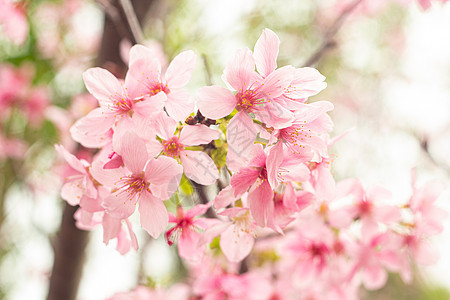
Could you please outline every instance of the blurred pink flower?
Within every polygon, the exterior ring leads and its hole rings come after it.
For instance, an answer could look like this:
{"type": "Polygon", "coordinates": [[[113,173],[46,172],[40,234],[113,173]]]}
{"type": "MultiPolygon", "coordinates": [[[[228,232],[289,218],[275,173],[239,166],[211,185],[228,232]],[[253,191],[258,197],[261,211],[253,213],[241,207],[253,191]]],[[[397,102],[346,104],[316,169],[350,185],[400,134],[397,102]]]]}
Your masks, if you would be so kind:
{"type": "Polygon", "coordinates": [[[28,37],[29,27],[26,15],[25,14],[25,8],[19,3],[14,2],[9,0],[0,0],[0,30],[4,32],[4,34],[16,44],[20,45],[24,43],[28,37]]]}

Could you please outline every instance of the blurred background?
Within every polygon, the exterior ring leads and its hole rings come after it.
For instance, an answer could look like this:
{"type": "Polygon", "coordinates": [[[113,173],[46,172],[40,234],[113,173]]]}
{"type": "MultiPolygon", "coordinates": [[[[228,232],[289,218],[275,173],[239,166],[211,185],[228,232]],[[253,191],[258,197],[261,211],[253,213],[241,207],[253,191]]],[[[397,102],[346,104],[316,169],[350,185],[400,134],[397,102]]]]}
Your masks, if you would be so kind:
{"type": "MultiPolygon", "coordinates": [[[[54,144],[61,144],[73,153],[88,160],[93,153],[72,141],[68,130],[75,121],[97,106],[97,102],[85,90],[81,75],[88,67],[101,66],[121,77],[126,72],[127,52],[132,43],[143,43],[159,51],[162,59],[169,61],[182,50],[193,49],[199,58],[189,87],[193,95],[199,87],[211,84],[224,85],[221,76],[226,63],[236,49],[247,46],[251,49],[264,28],[269,28],[278,34],[281,41],[278,65],[314,66],[327,78],[328,88],[311,100],[329,100],[336,106],[331,116],[335,124],[334,137],[351,129],[350,133],[332,148],[334,174],[336,178],[358,177],[367,185],[382,184],[394,192],[393,201],[407,197],[411,192],[411,169],[416,168],[418,184],[435,178],[450,186],[450,6],[437,1],[427,10],[418,1],[408,0],[347,1],[341,0],[268,1],[210,0],[138,0],[132,1],[144,32],[136,34],[124,20],[119,0],[36,0],[20,1],[0,0],[0,299],[46,299],[55,255],[61,241],[59,233],[74,219],[64,218],[68,209],[59,196],[65,166],[55,153],[54,144]]],[[[115,245],[105,246],[102,242],[102,230],[98,228],[89,233],[77,232],[74,240],[85,262],[80,274],[79,299],[103,299],[117,292],[131,289],[139,283],[162,286],[177,279],[182,271],[175,249],[169,248],[163,238],[151,242],[145,233],[136,228],[141,249],[122,256],[115,249],[115,245]]],[[[387,287],[375,292],[361,292],[362,299],[450,299],[450,220],[446,221],[444,232],[431,241],[441,256],[439,263],[431,267],[417,267],[414,285],[406,287],[397,276],[391,276],[387,287]]],[[[450,192],[448,188],[438,201],[441,207],[450,212],[450,192]]]]}

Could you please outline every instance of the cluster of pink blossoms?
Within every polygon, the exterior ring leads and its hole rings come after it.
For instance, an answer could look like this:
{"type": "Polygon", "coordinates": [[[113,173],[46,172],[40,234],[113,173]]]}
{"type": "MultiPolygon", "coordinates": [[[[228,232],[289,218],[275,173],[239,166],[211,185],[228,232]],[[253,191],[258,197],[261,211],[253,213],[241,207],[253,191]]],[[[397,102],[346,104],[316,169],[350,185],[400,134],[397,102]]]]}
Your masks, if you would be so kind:
{"type": "Polygon", "coordinates": [[[334,125],[327,114],[334,106],[328,101],[308,102],[308,98],[325,89],[324,77],[314,68],[277,67],[277,60],[280,41],[274,32],[265,29],[252,51],[247,48],[238,50],[226,67],[223,76],[228,88],[211,86],[200,88],[193,99],[185,88],[197,63],[193,51],[185,51],[176,56],[164,71],[152,51],[141,45],[132,46],[129,55],[129,69],[123,81],[102,68],[92,68],[84,73],[84,81],[89,92],[98,100],[99,106],[74,124],[71,129],[72,138],[85,147],[100,149],[91,162],[78,159],[60,146],[56,146],[72,169],[62,189],[62,196],[70,205],[80,205],[76,217],[79,228],[90,229],[101,224],[105,243],[117,238],[117,250],[123,253],[139,246],[129,218],[138,210],[142,227],[155,239],[164,233],[169,245],[176,244],[189,272],[186,282],[166,290],[138,287],[135,291],[115,295],[110,299],[356,299],[361,285],[368,289],[378,289],[386,283],[388,272],[398,272],[407,283],[412,279],[411,262],[428,263],[435,259],[427,239],[442,230],[440,220],[446,215],[433,204],[443,190],[436,182],[420,187],[413,186],[411,196],[398,206],[391,205],[390,192],[380,187],[365,189],[357,179],[347,179],[336,183],[331,171],[331,160],[328,150],[339,138],[330,139],[328,134],[334,125]],[[195,186],[229,182],[211,202],[183,208],[183,194],[178,189],[183,175],[195,186]],[[226,149],[226,166],[211,158],[211,149],[226,149]],[[168,212],[165,204],[168,200],[176,202],[176,211],[168,212]]]}
{"type": "Polygon", "coordinates": [[[29,68],[25,67],[18,68],[8,64],[0,64],[0,129],[8,134],[0,133],[0,159],[7,158],[12,158],[19,159],[23,157],[27,148],[27,143],[22,139],[16,137],[8,132],[11,123],[19,116],[27,121],[33,127],[39,127],[45,118],[46,110],[50,104],[50,95],[46,88],[32,85],[33,75],[30,76],[30,72],[29,68]]]}

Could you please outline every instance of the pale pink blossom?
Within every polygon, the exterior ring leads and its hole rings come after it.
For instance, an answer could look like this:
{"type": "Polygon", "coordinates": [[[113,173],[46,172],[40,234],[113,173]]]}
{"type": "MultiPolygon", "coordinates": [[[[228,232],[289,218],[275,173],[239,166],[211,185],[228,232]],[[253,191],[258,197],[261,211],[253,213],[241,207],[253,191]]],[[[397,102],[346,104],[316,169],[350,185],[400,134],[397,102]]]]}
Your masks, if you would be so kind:
{"type": "Polygon", "coordinates": [[[0,159],[7,158],[19,159],[23,159],[28,148],[28,146],[26,142],[20,139],[8,137],[5,137],[1,132],[0,134],[0,159]]]}
{"type": "Polygon", "coordinates": [[[205,213],[210,206],[210,204],[198,205],[185,212],[181,206],[177,206],[177,215],[169,214],[169,223],[173,223],[177,224],[166,232],[166,239],[169,245],[173,245],[178,240],[177,248],[180,255],[183,258],[191,260],[198,260],[203,256],[203,251],[198,245],[202,231],[209,227],[212,223],[208,221],[216,221],[211,219],[197,218],[197,217],[205,213]]]}
{"type": "Polygon", "coordinates": [[[358,243],[349,245],[348,250],[349,254],[354,258],[356,262],[353,270],[350,275],[349,280],[360,269],[362,282],[367,289],[372,290],[378,289],[385,285],[388,274],[386,268],[391,271],[399,271],[402,263],[399,252],[395,245],[391,232],[380,233],[375,230],[372,231],[362,232],[361,239],[358,243]]]}
{"type": "Polygon", "coordinates": [[[83,73],[83,79],[88,90],[99,102],[100,107],[93,110],[87,115],[77,121],[70,130],[72,138],[86,147],[100,147],[105,145],[108,141],[107,137],[113,126],[119,126],[124,122],[128,122],[132,118],[144,118],[162,110],[166,98],[164,93],[157,93],[152,97],[143,97],[135,98],[131,95],[135,92],[129,89],[112,74],[107,70],[100,68],[92,68],[83,73]]]}
{"type": "Polygon", "coordinates": [[[265,273],[250,272],[240,275],[223,273],[215,274],[206,274],[196,279],[193,286],[193,293],[202,299],[215,300],[261,300],[270,299],[272,287],[269,274],[265,273]]]}
{"type": "Polygon", "coordinates": [[[139,208],[141,224],[144,228],[152,237],[157,238],[161,232],[163,232],[168,224],[168,215],[165,207],[163,201],[169,198],[177,189],[181,179],[182,169],[175,160],[167,157],[162,157],[150,160],[144,143],[136,134],[129,132],[122,136],[120,153],[124,162],[124,167],[112,169],[104,169],[101,163],[91,170],[93,175],[100,183],[113,188],[111,195],[105,199],[104,204],[105,209],[113,218],[124,219],[132,215],[135,210],[137,203],[139,203],[139,208]]]}
{"type": "Polygon", "coordinates": [[[234,207],[225,210],[218,215],[229,217],[229,221],[220,222],[210,227],[203,233],[201,238],[199,241],[199,245],[203,245],[212,242],[213,238],[220,235],[220,246],[223,253],[229,262],[240,262],[247,256],[248,256],[253,247],[255,240],[255,231],[257,226],[255,221],[252,217],[248,208],[234,207]]]}
{"type": "Polygon", "coordinates": [[[345,218],[354,219],[359,218],[362,223],[362,231],[364,236],[366,232],[370,232],[374,230],[378,227],[378,223],[383,223],[387,225],[394,224],[400,221],[401,217],[399,208],[395,206],[381,204],[391,197],[391,192],[381,186],[376,186],[365,191],[360,183],[354,179],[347,179],[338,183],[340,196],[346,196],[351,195],[354,200],[354,204],[342,210],[342,212],[346,211],[347,217],[345,218]]]}
{"type": "Polygon", "coordinates": [[[167,156],[171,157],[180,161],[183,167],[184,174],[190,179],[202,185],[209,185],[214,183],[219,176],[219,173],[215,164],[209,155],[202,151],[187,150],[186,148],[190,146],[196,146],[209,143],[218,138],[220,133],[218,131],[201,124],[193,125],[186,125],[180,130],[178,135],[174,135],[177,127],[177,122],[171,118],[167,117],[165,113],[160,113],[155,119],[155,123],[154,127],[156,133],[162,140],[162,144],[156,143],[147,144],[147,148],[153,153],[162,153],[167,156]]]}
{"type": "Polygon", "coordinates": [[[90,164],[85,160],[80,160],[70,153],[61,145],[56,145],[55,148],[66,161],[72,169],[71,175],[65,178],[65,183],[61,191],[61,197],[65,200],[71,205],[78,205],[83,197],[92,198],[96,199],[98,194],[93,179],[90,174],[89,171],[90,164]]]}
{"type": "Polygon", "coordinates": [[[169,65],[164,75],[161,74],[161,64],[149,48],[141,45],[135,45],[130,49],[129,65],[129,69],[126,80],[126,84],[129,88],[129,93],[132,98],[145,97],[150,97],[162,92],[167,100],[164,104],[165,109],[170,116],[178,121],[182,121],[188,117],[194,110],[194,103],[189,94],[184,88],[191,78],[191,74],[195,67],[196,60],[196,56],[192,50],[185,51],[177,55],[169,65]]]}
{"type": "Polygon", "coordinates": [[[26,15],[25,14],[25,7],[22,7],[21,4],[8,0],[0,0],[0,30],[10,39],[16,44],[20,45],[24,43],[28,37],[29,27],[26,15]]]}
{"type": "Polygon", "coordinates": [[[262,149],[261,145],[254,145],[251,149],[251,160],[236,173],[232,175],[231,182],[235,196],[241,195],[249,190],[248,199],[249,207],[252,214],[259,226],[263,227],[267,226],[280,232],[280,228],[274,222],[274,189],[277,188],[280,182],[292,180],[299,181],[307,180],[309,177],[309,171],[306,166],[297,160],[292,160],[289,155],[280,155],[277,149],[281,149],[281,144],[275,146],[262,149]]]}

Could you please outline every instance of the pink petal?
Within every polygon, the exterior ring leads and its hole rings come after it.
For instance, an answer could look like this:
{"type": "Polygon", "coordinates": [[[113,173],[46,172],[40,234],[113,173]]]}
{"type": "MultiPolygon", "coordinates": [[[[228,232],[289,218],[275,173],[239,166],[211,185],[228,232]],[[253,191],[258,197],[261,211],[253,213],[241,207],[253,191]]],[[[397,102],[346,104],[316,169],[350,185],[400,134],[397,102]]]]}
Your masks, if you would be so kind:
{"type": "Polygon", "coordinates": [[[121,156],[120,155],[116,155],[103,166],[103,169],[115,169],[120,167],[124,164],[121,156]]]}
{"type": "Polygon", "coordinates": [[[140,98],[147,95],[153,95],[155,89],[161,88],[161,67],[159,61],[150,57],[146,57],[135,61],[131,64],[126,76],[125,81],[125,85],[127,88],[128,95],[131,99],[140,98]]]}
{"type": "Polygon", "coordinates": [[[371,265],[364,268],[363,277],[364,286],[369,290],[375,290],[380,288],[384,286],[387,280],[387,272],[382,268],[378,265],[371,265]]]}
{"type": "Polygon", "coordinates": [[[214,200],[214,208],[217,209],[224,208],[229,205],[233,202],[240,198],[240,196],[236,197],[234,196],[234,192],[233,187],[230,185],[225,188],[221,190],[214,200]]]}
{"type": "Polygon", "coordinates": [[[101,68],[91,68],[83,73],[83,79],[87,89],[99,102],[101,106],[105,106],[112,102],[114,97],[123,95],[123,90],[122,86],[115,76],[105,69],[101,68]]]}
{"type": "Polygon", "coordinates": [[[133,214],[136,208],[137,197],[130,198],[130,195],[126,192],[122,191],[118,191],[105,199],[103,205],[107,212],[114,218],[123,219],[127,218],[133,214]]]}
{"type": "Polygon", "coordinates": [[[222,251],[228,261],[233,262],[239,262],[245,258],[249,254],[253,247],[254,243],[254,239],[252,235],[239,230],[241,229],[235,225],[229,227],[221,234],[220,245],[222,251]]]}
{"type": "Polygon", "coordinates": [[[200,237],[199,233],[189,228],[185,228],[182,232],[179,238],[178,243],[178,250],[181,257],[187,259],[197,261],[203,256],[203,252],[200,248],[198,244],[200,237]]]}
{"type": "Polygon", "coordinates": [[[103,227],[103,242],[107,245],[111,239],[115,238],[118,236],[121,229],[121,221],[122,220],[111,217],[109,214],[105,213],[103,217],[102,225],[103,227]]]}
{"type": "Polygon", "coordinates": [[[180,135],[180,142],[184,145],[193,146],[210,143],[211,141],[219,138],[220,132],[214,129],[212,129],[202,124],[196,125],[185,125],[182,129],[180,135]]]}
{"type": "Polygon", "coordinates": [[[145,117],[148,117],[163,110],[167,98],[165,93],[163,92],[159,92],[159,93],[153,96],[149,97],[145,97],[143,101],[140,101],[134,104],[133,109],[136,114],[139,114],[145,117]]]}
{"type": "Polygon", "coordinates": [[[134,132],[128,132],[123,135],[121,142],[121,155],[126,167],[134,174],[138,174],[142,172],[148,159],[148,155],[145,144],[134,132]]]}
{"type": "Polygon", "coordinates": [[[378,221],[386,224],[389,223],[395,223],[400,221],[401,219],[401,215],[400,210],[398,207],[385,205],[385,206],[374,207],[373,209],[373,213],[374,219],[378,221]]]}
{"type": "Polygon", "coordinates": [[[80,200],[84,193],[83,184],[83,178],[80,174],[80,176],[76,176],[77,178],[68,182],[63,185],[61,192],[61,197],[65,200],[71,205],[74,206],[79,204],[80,200]]]}
{"type": "Polygon", "coordinates": [[[195,151],[185,150],[180,153],[180,158],[183,168],[185,175],[190,179],[200,184],[205,185],[209,185],[215,183],[219,175],[218,170],[213,160],[205,153],[201,151],[195,151]]]}
{"type": "Polygon", "coordinates": [[[223,222],[219,221],[216,225],[210,227],[202,233],[202,234],[198,243],[199,246],[204,245],[208,243],[211,243],[214,238],[219,235],[229,227],[232,225],[232,222],[223,222]]]}
{"type": "Polygon", "coordinates": [[[101,147],[109,143],[110,139],[108,134],[114,123],[115,119],[114,115],[109,114],[102,108],[97,108],[92,111],[87,115],[80,119],[69,129],[73,139],[81,144],[86,147],[91,148],[96,148],[101,147]]]}
{"type": "Polygon", "coordinates": [[[171,117],[180,122],[185,120],[194,110],[195,105],[194,101],[188,92],[183,89],[179,89],[181,90],[171,91],[167,96],[167,102],[165,106],[167,112],[171,117]]]}
{"type": "Polygon", "coordinates": [[[412,252],[417,263],[424,265],[431,265],[436,263],[439,258],[439,254],[437,248],[432,245],[429,241],[421,240],[422,241],[418,241],[414,248],[413,247],[412,252]]]}
{"type": "Polygon", "coordinates": [[[176,177],[181,176],[182,171],[182,167],[172,158],[164,156],[160,156],[159,158],[150,160],[145,169],[146,177],[152,184],[158,184],[156,185],[166,184],[173,181],[173,178],[176,177]]]}
{"type": "Polygon", "coordinates": [[[66,161],[72,168],[80,173],[85,174],[86,172],[85,166],[83,164],[79,159],[69,152],[61,145],[55,145],[55,149],[63,156],[66,161]]]}
{"type": "Polygon", "coordinates": [[[289,160],[285,159],[281,165],[279,169],[281,174],[278,176],[282,177],[283,181],[302,181],[300,182],[309,180],[310,175],[310,171],[308,167],[303,163],[295,162],[295,159],[289,160]]]}
{"type": "Polygon", "coordinates": [[[317,178],[315,184],[316,195],[321,199],[327,200],[331,200],[335,198],[336,192],[336,185],[332,174],[330,169],[326,163],[321,163],[316,167],[317,173],[317,178]]]}
{"type": "Polygon", "coordinates": [[[189,218],[193,218],[193,217],[201,215],[205,213],[211,205],[211,203],[207,203],[209,204],[199,204],[185,212],[184,216],[188,219],[189,218]]]}
{"type": "Polygon", "coordinates": [[[117,243],[116,250],[122,255],[123,255],[129,252],[130,248],[130,241],[126,236],[126,234],[124,230],[122,229],[119,233],[117,237],[117,243]]]}
{"type": "Polygon", "coordinates": [[[233,152],[233,154],[239,156],[253,144],[256,139],[257,132],[253,124],[252,118],[244,111],[239,111],[230,121],[227,130],[227,141],[229,148],[229,152],[233,152]]]}
{"type": "Polygon", "coordinates": [[[267,102],[264,109],[256,112],[257,119],[266,124],[266,126],[275,128],[276,129],[285,128],[291,125],[294,118],[294,113],[284,107],[275,101],[272,101],[268,103],[267,102]]]}
{"type": "Polygon", "coordinates": [[[161,112],[152,118],[153,119],[152,126],[154,128],[155,132],[160,138],[164,140],[168,140],[174,136],[178,122],[168,116],[165,112],[161,112]]]}
{"type": "Polygon", "coordinates": [[[327,84],[324,82],[325,78],[320,72],[313,68],[307,67],[303,68],[299,68],[295,69],[294,77],[290,87],[288,89],[288,97],[296,99],[302,99],[310,97],[317,94],[321,91],[326,88],[327,84]]]}
{"type": "Polygon", "coordinates": [[[323,114],[330,111],[334,109],[334,105],[330,102],[326,101],[317,101],[317,102],[306,104],[299,103],[295,112],[295,118],[301,122],[309,123],[316,119],[323,114]]]}
{"type": "Polygon", "coordinates": [[[267,159],[267,171],[268,179],[270,184],[273,189],[276,189],[279,183],[278,179],[279,169],[280,166],[283,161],[284,156],[283,153],[283,146],[282,142],[278,142],[276,145],[270,148],[269,153],[267,159]]]}
{"type": "Polygon", "coordinates": [[[95,212],[104,211],[104,208],[101,206],[102,200],[101,198],[90,198],[85,196],[80,199],[80,207],[82,207],[85,211],[94,213],[95,212]]]}
{"type": "Polygon", "coordinates": [[[241,90],[246,90],[249,85],[252,84],[255,79],[256,74],[255,69],[255,62],[251,50],[247,48],[243,48],[236,51],[234,56],[232,60],[228,63],[224,71],[224,77],[227,82],[237,91],[241,90]]]}
{"type": "Polygon", "coordinates": [[[98,159],[93,162],[91,167],[90,172],[94,179],[103,185],[109,187],[113,187],[120,178],[129,174],[126,168],[122,167],[111,169],[104,169],[105,161],[104,161],[98,159]]]}
{"type": "Polygon", "coordinates": [[[149,48],[139,44],[135,44],[137,45],[132,46],[130,50],[129,51],[129,67],[134,64],[137,60],[144,59],[148,59],[154,56],[154,53],[149,48]]]}
{"type": "Polygon", "coordinates": [[[234,192],[234,196],[239,196],[246,192],[256,181],[259,177],[260,171],[257,170],[253,168],[242,168],[236,173],[232,176],[230,183],[233,188],[234,192]]]}
{"type": "Polygon", "coordinates": [[[277,35],[268,28],[264,29],[262,34],[257,41],[255,45],[254,51],[254,55],[258,72],[264,77],[266,77],[277,68],[277,62],[276,62],[279,50],[280,41],[277,35]]]}
{"type": "Polygon", "coordinates": [[[158,238],[160,234],[164,231],[168,224],[168,216],[166,208],[162,200],[155,197],[149,193],[143,193],[139,200],[139,204],[140,222],[143,228],[154,238],[158,238]]]}
{"type": "Polygon", "coordinates": [[[125,221],[126,223],[130,238],[131,242],[131,247],[132,245],[133,249],[138,250],[138,242],[135,234],[132,228],[131,221],[130,223],[129,219],[126,219],[125,221]]]}
{"type": "Polygon", "coordinates": [[[186,85],[189,81],[191,77],[191,74],[195,67],[196,61],[196,56],[192,50],[187,50],[189,51],[184,51],[177,55],[172,61],[168,67],[165,76],[168,85],[170,89],[176,88],[180,88],[186,85]]]}
{"type": "Polygon", "coordinates": [[[224,117],[229,115],[233,111],[235,107],[237,102],[236,98],[232,92],[222,87],[218,86],[209,86],[201,88],[198,92],[197,97],[197,105],[200,111],[205,117],[216,120],[224,117]]]}
{"type": "Polygon", "coordinates": [[[278,97],[282,95],[285,90],[290,84],[293,79],[294,74],[295,70],[292,66],[285,66],[280,68],[269,74],[269,76],[264,79],[264,84],[262,87],[262,91],[268,98],[273,99],[278,97]]]}
{"type": "Polygon", "coordinates": [[[165,156],[161,156],[157,159],[151,159],[146,167],[145,174],[146,179],[150,182],[150,189],[154,195],[162,199],[168,199],[177,190],[180,183],[183,170],[182,166],[177,163],[174,159],[165,156]]]}
{"type": "Polygon", "coordinates": [[[248,201],[251,213],[253,217],[259,226],[265,227],[269,218],[273,218],[274,205],[273,200],[274,193],[268,182],[264,181],[261,185],[249,193],[248,197],[248,201]]]}

